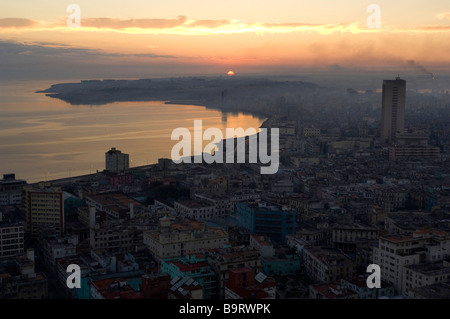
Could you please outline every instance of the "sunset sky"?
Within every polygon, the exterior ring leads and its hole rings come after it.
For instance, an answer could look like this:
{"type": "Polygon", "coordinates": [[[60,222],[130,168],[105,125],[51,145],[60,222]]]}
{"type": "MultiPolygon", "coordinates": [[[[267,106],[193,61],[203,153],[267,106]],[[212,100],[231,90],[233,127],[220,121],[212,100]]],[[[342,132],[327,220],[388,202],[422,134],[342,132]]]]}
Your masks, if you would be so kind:
{"type": "Polygon", "coordinates": [[[410,67],[421,64],[433,72],[447,70],[450,65],[450,2],[446,0],[388,0],[369,1],[353,0],[251,0],[208,1],[204,0],[133,0],[121,1],[89,0],[67,1],[45,0],[0,1],[0,77],[52,76],[63,77],[62,73],[78,76],[134,76],[141,77],[143,68],[153,74],[205,74],[233,70],[238,73],[289,72],[296,68],[337,66],[357,68],[410,67]],[[66,8],[73,3],[81,7],[81,28],[69,28],[66,23],[68,15],[66,8]],[[365,21],[372,13],[365,11],[372,2],[381,8],[381,28],[370,29],[365,21]]]}

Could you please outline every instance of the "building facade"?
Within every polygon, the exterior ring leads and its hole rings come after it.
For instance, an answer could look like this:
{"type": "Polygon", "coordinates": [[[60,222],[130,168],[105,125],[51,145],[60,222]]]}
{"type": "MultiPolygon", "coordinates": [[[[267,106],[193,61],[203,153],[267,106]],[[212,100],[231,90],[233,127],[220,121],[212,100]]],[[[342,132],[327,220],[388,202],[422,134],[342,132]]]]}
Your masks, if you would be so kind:
{"type": "Polygon", "coordinates": [[[24,251],[24,227],[22,223],[11,223],[6,221],[2,221],[2,213],[0,213],[0,259],[5,258],[9,258],[14,256],[18,254],[22,254],[24,251]]]}
{"type": "Polygon", "coordinates": [[[283,209],[280,205],[262,202],[256,202],[254,203],[236,203],[237,207],[237,217],[239,226],[248,230],[253,234],[260,234],[268,236],[271,240],[284,243],[286,240],[286,235],[295,233],[295,212],[290,210],[283,209]]]}
{"type": "Polygon", "coordinates": [[[116,148],[111,148],[111,150],[107,151],[105,154],[105,169],[110,172],[113,173],[119,173],[125,171],[129,169],[129,154],[122,153],[120,150],[116,150],[116,148]]]}
{"type": "Polygon", "coordinates": [[[410,235],[390,235],[380,237],[378,247],[373,247],[373,262],[381,267],[381,273],[383,280],[393,285],[398,293],[403,294],[406,287],[405,277],[404,275],[405,267],[430,262],[434,262],[442,260],[450,256],[450,238],[448,234],[442,231],[428,230],[419,230],[410,235]]]}
{"type": "Polygon", "coordinates": [[[41,229],[52,229],[55,234],[63,235],[64,231],[64,202],[63,193],[59,187],[53,187],[48,183],[40,183],[38,187],[32,186],[28,186],[24,187],[23,196],[23,201],[26,217],[26,231],[30,233],[33,236],[37,236],[41,229]]]}
{"type": "Polygon", "coordinates": [[[228,241],[228,235],[226,231],[220,228],[207,227],[205,222],[201,222],[189,220],[173,220],[169,218],[160,218],[158,229],[144,232],[144,243],[147,247],[154,258],[158,261],[169,258],[179,257],[194,253],[202,253],[207,249],[213,249],[223,247],[228,241]]]}
{"type": "Polygon", "coordinates": [[[381,139],[382,143],[389,144],[395,142],[397,132],[401,133],[404,131],[405,111],[406,81],[398,77],[394,80],[383,80],[382,97],[382,105],[381,128],[381,139]]]}
{"type": "Polygon", "coordinates": [[[23,186],[27,185],[25,180],[15,180],[15,174],[4,174],[2,180],[0,180],[0,206],[19,205],[22,203],[22,190],[23,186]]]}

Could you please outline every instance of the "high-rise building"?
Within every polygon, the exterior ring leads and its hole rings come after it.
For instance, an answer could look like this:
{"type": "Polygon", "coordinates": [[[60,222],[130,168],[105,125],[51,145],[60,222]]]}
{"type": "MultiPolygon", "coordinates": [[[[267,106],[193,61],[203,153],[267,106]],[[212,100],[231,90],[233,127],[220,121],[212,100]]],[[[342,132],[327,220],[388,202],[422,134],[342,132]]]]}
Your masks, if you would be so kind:
{"type": "Polygon", "coordinates": [[[398,77],[394,80],[383,80],[382,97],[382,105],[381,128],[381,139],[382,143],[390,144],[395,142],[397,132],[403,133],[404,129],[405,111],[406,81],[398,77]]]}
{"type": "Polygon", "coordinates": [[[40,230],[52,230],[59,235],[63,234],[64,230],[64,204],[63,193],[60,188],[51,186],[50,183],[39,183],[39,186],[25,186],[23,192],[22,198],[26,214],[26,231],[31,233],[34,236],[39,234],[40,230]]]}
{"type": "Polygon", "coordinates": [[[116,148],[111,148],[111,150],[107,151],[105,154],[105,169],[110,172],[115,173],[116,173],[122,172],[129,169],[129,154],[122,153],[120,150],[116,150],[116,148]]]}

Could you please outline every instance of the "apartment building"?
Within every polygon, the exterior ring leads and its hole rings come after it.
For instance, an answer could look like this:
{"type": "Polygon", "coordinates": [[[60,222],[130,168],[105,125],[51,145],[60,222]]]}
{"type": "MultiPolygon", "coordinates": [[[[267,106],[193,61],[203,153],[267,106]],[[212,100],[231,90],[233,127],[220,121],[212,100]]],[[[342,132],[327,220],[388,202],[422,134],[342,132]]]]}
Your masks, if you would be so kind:
{"type": "Polygon", "coordinates": [[[220,228],[208,227],[205,222],[202,222],[190,220],[163,218],[159,220],[158,229],[144,232],[144,243],[157,261],[164,259],[184,256],[193,253],[201,253],[207,249],[213,249],[223,247],[228,241],[228,233],[224,230],[220,228]]]}
{"type": "Polygon", "coordinates": [[[184,218],[192,219],[202,221],[211,219],[217,216],[218,214],[215,206],[212,202],[204,200],[195,200],[190,199],[184,200],[175,201],[174,206],[175,211],[179,217],[184,218]]]}
{"type": "Polygon", "coordinates": [[[393,284],[397,292],[401,294],[405,293],[406,284],[405,280],[405,267],[418,264],[440,261],[450,256],[450,237],[448,233],[437,230],[424,229],[416,231],[409,235],[389,235],[380,237],[378,247],[373,247],[373,263],[380,265],[382,280],[387,282],[393,284]]]}
{"type": "Polygon", "coordinates": [[[36,236],[44,229],[48,230],[51,229],[55,234],[62,235],[64,232],[64,201],[62,189],[58,187],[52,187],[50,183],[40,183],[36,186],[25,186],[23,190],[23,194],[22,198],[26,216],[26,231],[30,233],[32,236],[36,236]]]}
{"type": "Polygon", "coordinates": [[[24,225],[20,222],[10,222],[6,220],[4,222],[2,213],[0,211],[0,259],[5,258],[9,258],[14,256],[18,254],[22,254],[24,251],[24,225]]]}
{"type": "Polygon", "coordinates": [[[336,282],[344,278],[353,278],[356,274],[356,264],[354,260],[342,252],[336,249],[332,249],[316,247],[305,247],[303,250],[303,265],[306,273],[313,281],[322,282],[336,282]]]}
{"type": "Polygon", "coordinates": [[[407,297],[413,297],[411,291],[415,288],[432,285],[434,284],[443,283],[450,281],[450,262],[448,258],[447,260],[430,263],[406,266],[403,273],[403,285],[402,290],[407,297]]]}

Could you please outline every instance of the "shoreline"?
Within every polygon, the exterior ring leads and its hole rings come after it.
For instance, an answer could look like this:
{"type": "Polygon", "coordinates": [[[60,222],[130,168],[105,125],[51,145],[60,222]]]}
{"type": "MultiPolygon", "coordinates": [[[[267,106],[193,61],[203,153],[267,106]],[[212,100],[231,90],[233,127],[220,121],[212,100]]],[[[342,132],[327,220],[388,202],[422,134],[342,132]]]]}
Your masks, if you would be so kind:
{"type": "MultiPolygon", "coordinates": [[[[97,171],[99,172],[89,174],[66,177],[51,180],[43,181],[39,181],[31,183],[29,184],[32,185],[36,185],[40,183],[44,183],[48,182],[56,185],[60,184],[64,184],[70,182],[74,182],[85,179],[90,178],[97,176],[98,173],[102,174],[105,172],[103,171],[97,171]]],[[[129,171],[135,170],[150,169],[155,166],[159,164],[157,162],[155,163],[151,163],[146,165],[131,167],[130,166],[129,171]]],[[[263,128],[271,119],[272,118],[268,117],[262,123],[259,128],[263,128]]],[[[227,139],[224,138],[219,142],[216,144],[223,144],[225,143],[227,139]]],[[[252,136],[250,135],[246,135],[245,137],[252,136]]],[[[259,133],[254,134],[258,136],[259,133]]],[[[203,105],[198,105],[201,106],[203,105]]]]}
{"type": "MultiPolygon", "coordinates": [[[[48,180],[44,181],[44,180],[39,181],[30,183],[30,185],[36,185],[40,183],[51,183],[57,186],[61,186],[67,183],[81,181],[81,180],[93,178],[97,176],[97,174],[104,174],[104,171],[97,171],[99,172],[87,174],[60,178],[48,180]]],[[[200,106],[222,112],[220,113],[233,112],[231,111],[227,111],[202,104],[198,103],[194,103],[186,101],[178,101],[170,100],[163,103],[168,104],[191,105],[200,106]]],[[[264,119],[258,128],[264,128],[270,122],[271,118],[262,113],[254,114],[256,112],[243,111],[237,113],[246,113],[255,117],[259,119],[264,119]]],[[[137,166],[128,168],[131,174],[133,170],[137,170],[150,169],[158,165],[158,161],[154,163],[150,163],[146,165],[137,166]]],[[[227,138],[223,138],[218,144],[225,143],[226,139],[227,138]]],[[[256,133],[257,136],[259,133],[256,133]]],[[[248,137],[247,135],[244,137],[248,137]]]]}
{"type": "MultiPolygon", "coordinates": [[[[245,105],[224,105],[224,102],[217,98],[217,96],[210,96],[206,88],[205,95],[200,94],[199,98],[186,98],[179,96],[175,97],[177,94],[168,90],[162,93],[158,92],[151,94],[152,92],[141,87],[137,89],[136,95],[130,95],[125,90],[124,94],[117,94],[117,92],[110,92],[102,91],[98,96],[96,91],[89,85],[95,86],[104,84],[107,86],[113,83],[124,83],[120,80],[102,81],[91,81],[87,80],[76,83],[60,83],[52,84],[49,88],[35,91],[35,93],[41,94],[45,94],[46,97],[58,99],[74,105],[78,105],[105,104],[117,102],[130,102],[139,101],[146,102],[159,101],[168,105],[172,104],[200,106],[209,109],[219,111],[223,114],[230,113],[241,113],[252,116],[261,121],[259,128],[269,127],[268,126],[273,116],[267,113],[245,105]],[[84,91],[88,93],[92,92],[92,98],[83,97],[74,99],[80,91],[84,91]]],[[[43,181],[34,182],[30,184],[36,184],[40,182],[48,182],[57,184],[61,184],[78,181],[82,179],[88,179],[96,176],[97,173],[80,175],[43,181]]],[[[130,167],[130,172],[134,169],[142,169],[151,168],[159,163],[155,162],[140,166],[130,167]]],[[[146,80],[132,80],[139,84],[146,80]]],[[[225,143],[226,139],[225,137],[217,144],[225,143]]],[[[145,85],[155,81],[148,81],[145,85]]],[[[98,173],[103,173],[103,171],[98,171],[98,173]]],[[[108,86],[104,89],[108,90],[108,86]]]]}

